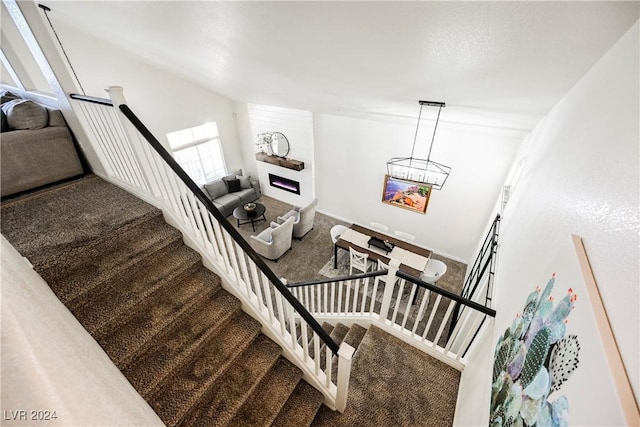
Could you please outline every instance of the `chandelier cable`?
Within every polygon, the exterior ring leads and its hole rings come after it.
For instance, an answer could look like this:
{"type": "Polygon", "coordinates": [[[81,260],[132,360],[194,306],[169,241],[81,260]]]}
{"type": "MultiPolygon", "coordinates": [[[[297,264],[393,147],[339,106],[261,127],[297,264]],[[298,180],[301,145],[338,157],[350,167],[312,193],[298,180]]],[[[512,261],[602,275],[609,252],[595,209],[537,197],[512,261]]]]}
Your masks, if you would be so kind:
{"type": "Polygon", "coordinates": [[[411,155],[412,160],[414,156],[415,147],[418,135],[419,128],[420,124],[422,111],[423,106],[424,105],[420,104],[420,107],[418,119],[413,144],[411,155]]]}
{"type": "Polygon", "coordinates": [[[52,31],[56,39],[73,74],[83,94],[86,95],[83,87],[72,64],[53,25],[47,13],[52,10],[47,6],[42,4],[38,4],[38,7],[42,9],[52,31]]]}
{"type": "Polygon", "coordinates": [[[431,142],[429,148],[428,154],[427,157],[427,163],[430,159],[430,157],[433,144],[435,137],[436,132],[439,120],[440,114],[442,107],[443,106],[440,106],[438,112],[434,129],[431,142]]]}

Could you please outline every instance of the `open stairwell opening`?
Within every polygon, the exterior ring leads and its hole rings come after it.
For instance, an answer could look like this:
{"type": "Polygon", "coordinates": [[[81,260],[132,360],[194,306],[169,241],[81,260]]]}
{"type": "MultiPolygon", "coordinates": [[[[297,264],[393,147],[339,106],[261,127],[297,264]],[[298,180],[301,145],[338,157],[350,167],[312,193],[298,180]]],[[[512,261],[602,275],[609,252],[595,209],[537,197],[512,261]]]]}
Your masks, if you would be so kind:
{"type": "MultiPolygon", "coordinates": [[[[121,88],[109,88],[110,99],[66,94],[27,26],[24,36],[41,64],[72,128],[96,175],[2,203],[2,232],[47,283],[60,300],[166,425],[415,425],[451,425],[457,385],[464,362],[460,349],[468,348],[479,327],[476,320],[496,314],[398,275],[393,267],[383,274],[390,285],[381,286],[381,303],[367,301],[369,278],[351,277],[325,283],[287,288],[195,185],[127,106],[121,88]],[[469,307],[457,330],[442,334],[453,306],[469,307]],[[435,387],[415,387],[416,377],[440,384],[438,397],[427,394],[435,387]],[[405,304],[407,291],[420,300],[414,308],[405,304]],[[428,325],[410,319],[417,309],[428,325]],[[451,374],[448,380],[435,379],[443,371],[451,374]],[[444,321],[435,314],[444,307],[444,321]],[[445,388],[451,398],[441,399],[445,388]]],[[[58,390],[45,390],[55,402],[65,400],[58,390]]],[[[61,424],[83,424],[78,417],[57,422],[61,424]]],[[[8,2],[17,17],[23,20],[15,2],[8,2]]],[[[151,416],[142,424],[157,423],[151,416]]]]}
{"type": "MultiPolygon", "coordinates": [[[[3,234],[25,255],[59,298],[100,345],[115,364],[166,425],[357,425],[358,420],[387,426],[399,419],[419,425],[446,425],[452,422],[459,372],[409,346],[378,328],[324,323],[323,329],[338,345],[345,343],[357,349],[364,341],[365,350],[358,350],[359,359],[351,388],[353,400],[342,415],[323,404],[324,396],[302,378],[302,371],[283,357],[281,348],[262,333],[260,323],[242,311],[240,301],[222,288],[220,277],[203,267],[198,254],[183,244],[181,234],[163,220],[162,212],[96,176],[2,205],[3,234]],[[431,387],[404,397],[402,406],[384,394],[402,392],[402,388],[414,386],[416,376],[433,380],[446,371],[448,380],[437,391],[438,397],[430,396],[431,387]],[[393,382],[380,380],[379,375],[396,378],[393,382]],[[430,401],[431,412],[425,414],[424,405],[430,401]],[[65,243],[55,240],[63,234],[65,243]],[[373,410],[370,402],[379,399],[373,410]],[[450,399],[441,397],[445,389],[450,399]]],[[[309,326],[295,320],[294,338],[324,370],[337,372],[338,357],[321,358],[328,352],[325,344],[320,345],[309,326]]]]}
{"type": "Polygon", "coordinates": [[[368,412],[372,423],[385,421],[390,414],[423,425],[451,424],[459,375],[464,366],[461,350],[467,349],[483,318],[496,313],[398,273],[396,265],[367,277],[349,277],[324,283],[299,284],[289,290],[218,211],[125,104],[121,88],[109,88],[113,101],[73,95],[71,101],[106,173],[2,206],[2,232],[25,255],[64,303],[160,417],[167,425],[348,425],[368,412]],[[435,408],[435,399],[418,393],[416,403],[397,405],[398,395],[418,378],[434,380],[436,374],[452,367],[451,395],[443,412],[424,413],[424,402],[435,408]],[[355,352],[354,343],[337,333],[346,324],[358,331],[361,325],[368,329],[362,341],[369,350],[355,352]],[[373,386],[372,371],[397,379],[397,388],[390,395],[373,386]],[[455,331],[447,335],[444,331],[454,305],[470,307],[455,331]],[[368,300],[368,287],[377,284],[380,275],[386,278],[381,305],[368,300]],[[367,411],[373,390],[383,396],[376,411],[367,411]],[[420,310],[424,322],[411,322],[407,316],[410,311],[420,310]],[[377,347],[397,350],[394,357],[375,355],[377,347]],[[425,359],[442,364],[426,375],[419,366],[432,366],[425,359]],[[411,364],[405,357],[415,353],[423,362],[411,364]],[[401,306],[421,293],[416,307],[401,306]],[[389,335],[383,345],[374,342],[389,335]],[[444,311],[443,320],[434,314],[444,311]],[[410,299],[398,297],[410,292],[410,299]],[[348,404],[348,395],[357,396],[348,404]],[[104,133],[105,124],[113,131],[104,133]]]}

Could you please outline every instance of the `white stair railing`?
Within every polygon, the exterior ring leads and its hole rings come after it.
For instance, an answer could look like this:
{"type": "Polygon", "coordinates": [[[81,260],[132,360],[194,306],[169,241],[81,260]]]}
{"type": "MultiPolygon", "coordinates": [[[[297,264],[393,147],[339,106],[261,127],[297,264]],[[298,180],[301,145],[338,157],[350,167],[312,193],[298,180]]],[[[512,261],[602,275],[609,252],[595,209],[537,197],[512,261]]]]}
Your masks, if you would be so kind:
{"type": "Polygon", "coordinates": [[[326,406],[343,412],[346,405],[353,348],[345,343],[338,346],[239,234],[217,210],[209,200],[137,118],[126,105],[121,87],[109,87],[110,100],[76,95],[71,96],[71,104],[103,165],[107,175],[101,177],[121,187],[162,210],[167,222],[181,231],[187,244],[202,255],[203,265],[221,276],[223,287],[242,301],[243,309],[263,324],[262,331],[282,347],[284,356],[301,369],[306,380],[324,394],[326,406]],[[332,361],[338,358],[338,373],[332,373],[332,361]],[[298,341],[297,328],[301,331],[302,339],[298,341]]]}
{"type": "Polygon", "coordinates": [[[374,324],[417,348],[462,371],[466,363],[464,356],[487,317],[495,317],[495,311],[398,271],[399,265],[397,260],[391,260],[388,270],[382,270],[375,272],[327,280],[289,284],[290,289],[315,318],[329,322],[346,321],[374,324]],[[453,319],[457,307],[459,318],[453,319]]]}

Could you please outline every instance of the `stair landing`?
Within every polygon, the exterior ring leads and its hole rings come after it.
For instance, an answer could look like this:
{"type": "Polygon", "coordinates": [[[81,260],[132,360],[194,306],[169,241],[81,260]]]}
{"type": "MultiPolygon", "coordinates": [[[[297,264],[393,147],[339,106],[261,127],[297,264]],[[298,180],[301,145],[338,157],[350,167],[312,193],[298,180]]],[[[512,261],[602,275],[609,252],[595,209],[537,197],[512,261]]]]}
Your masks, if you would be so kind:
{"type": "Polygon", "coordinates": [[[347,407],[342,415],[322,406],[311,426],[432,426],[437,427],[453,425],[453,420],[460,377],[459,371],[407,344],[377,327],[371,325],[360,343],[353,359],[347,407]]]}

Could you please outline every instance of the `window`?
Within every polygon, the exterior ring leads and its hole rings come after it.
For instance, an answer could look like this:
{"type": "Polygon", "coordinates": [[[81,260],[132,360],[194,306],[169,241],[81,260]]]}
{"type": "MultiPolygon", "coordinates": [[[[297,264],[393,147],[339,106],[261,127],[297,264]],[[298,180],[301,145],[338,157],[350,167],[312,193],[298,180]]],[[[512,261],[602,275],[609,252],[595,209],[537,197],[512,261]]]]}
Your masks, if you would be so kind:
{"type": "Polygon", "coordinates": [[[226,166],[222,152],[220,139],[218,129],[216,123],[210,122],[199,126],[178,131],[166,134],[169,142],[171,150],[175,159],[183,168],[187,173],[197,184],[201,185],[226,175],[226,166]]]}

